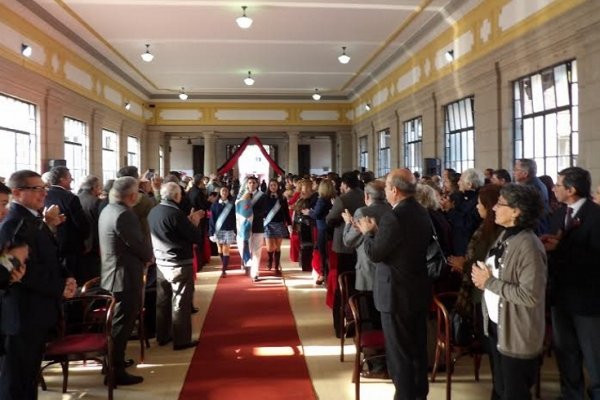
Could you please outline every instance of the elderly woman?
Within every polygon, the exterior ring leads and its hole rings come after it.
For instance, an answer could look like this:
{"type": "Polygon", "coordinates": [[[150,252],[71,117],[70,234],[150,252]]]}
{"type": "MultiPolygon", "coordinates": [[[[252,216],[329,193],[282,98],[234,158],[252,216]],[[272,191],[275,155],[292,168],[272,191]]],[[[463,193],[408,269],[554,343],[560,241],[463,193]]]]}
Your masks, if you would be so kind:
{"type": "Polygon", "coordinates": [[[496,224],[506,228],[489,250],[485,262],[479,261],[473,266],[471,275],[474,285],[484,291],[483,313],[485,334],[489,337],[491,353],[493,360],[493,389],[495,398],[508,400],[531,399],[530,390],[536,380],[545,331],[545,292],[547,276],[546,254],[543,245],[533,230],[544,210],[539,193],[535,188],[526,185],[508,184],[501,189],[499,200],[494,207],[496,224]]]}
{"type": "Polygon", "coordinates": [[[459,192],[455,193],[450,196],[450,200],[451,206],[446,214],[452,228],[453,248],[453,256],[464,256],[467,250],[467,246],[472,235],[481,223],[481,219],[476,208],[479,188],[483,186],[484,180],[482,173],[474,169],[466,169],[461,175],[458,182],[459,192]]]}

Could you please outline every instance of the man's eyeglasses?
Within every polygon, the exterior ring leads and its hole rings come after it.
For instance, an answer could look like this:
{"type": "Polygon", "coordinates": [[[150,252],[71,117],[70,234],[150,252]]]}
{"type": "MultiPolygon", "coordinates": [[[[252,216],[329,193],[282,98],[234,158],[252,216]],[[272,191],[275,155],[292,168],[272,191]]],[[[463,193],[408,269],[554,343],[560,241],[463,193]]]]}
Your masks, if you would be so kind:
{"type": "Polygon", "coordinates": [[[29,190],[35,192],[42,192],[47,191],[47,187],[43,186],[20,186],[22,187],[17,187],[17,189],[22,190],[29,190]]]}
{"type": "Polygon", "coordinates": [[[505,207],[511,207],[508,203],[504,203],[498,202],[497,201],[496,206],[505,207]]]}

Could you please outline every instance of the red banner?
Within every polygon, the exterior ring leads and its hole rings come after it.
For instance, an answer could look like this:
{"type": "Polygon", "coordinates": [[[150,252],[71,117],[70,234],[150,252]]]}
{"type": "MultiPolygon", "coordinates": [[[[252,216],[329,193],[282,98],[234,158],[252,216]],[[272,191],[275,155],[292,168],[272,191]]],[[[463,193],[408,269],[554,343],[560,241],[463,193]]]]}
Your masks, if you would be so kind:
{"type": "Polygon", "coordinates": [[[239,158],[243,153],[250,142],[253,141],[257,144],[261,152],[277,175],[284,175],[284,172],[274,160],[273,160],[264,147],[258,137],[254,136],[255,137],[248,137],[243,141],[238,149],[232,155],[218,170],[218,174],[222,175],[226,173],[232,169],[237,162],[239,158]]]}

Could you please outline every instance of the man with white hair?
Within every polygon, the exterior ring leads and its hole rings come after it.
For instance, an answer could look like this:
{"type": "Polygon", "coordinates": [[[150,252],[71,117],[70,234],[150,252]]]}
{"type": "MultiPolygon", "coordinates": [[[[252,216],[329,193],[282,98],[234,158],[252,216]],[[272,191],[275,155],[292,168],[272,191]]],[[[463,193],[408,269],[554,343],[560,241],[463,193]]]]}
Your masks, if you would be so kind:
{"type": "Polygon", "coordinates": [[[141,308],[144,268],[152,262],[152,250],[149,244],[145,240],[140,223],[132,208],[137,203],[139,182],[135,177],[125,176],[115,180],[109,195],[109,203],[102,211],[99,218],[98,226],[102,265],[101,274],[101,287],[113,293],[116,303],[112,326],[113,348],[112,355],[116,385],[129,385],[143,382],[143,377],[129,374],[125,371],[125,349],[141,308]]]}
{"type": "Polygon", "coordinates": [[[165,345],[173,340],[173,350],[180,350],[197,346],[198,340],[192,340],[191,314],[193,295],[193,245],[203,246],[203,238],[198,225],[204,216],[204,210],[193,211],[187,216],[178,206],[182,198],[182,192],[180,186],[172,181],[163,185],[161,189],[161,203],[152,209],[148,217],[155,258],[158,269],[157,274],[157,294],[156,335],[159,345],[165,345]]]}

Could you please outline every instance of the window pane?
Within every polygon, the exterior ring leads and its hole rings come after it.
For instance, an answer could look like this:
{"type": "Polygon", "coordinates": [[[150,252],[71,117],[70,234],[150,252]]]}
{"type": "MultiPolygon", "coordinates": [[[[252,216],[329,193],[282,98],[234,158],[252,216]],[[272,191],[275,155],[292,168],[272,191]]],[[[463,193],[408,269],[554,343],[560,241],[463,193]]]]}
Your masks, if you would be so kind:
{"type": "Polygon", "coordinates": [[[11,174],[17,170],[23,169],[38,170],[37,163],[37,138],[36,134],[37,128],[36,116],[37,114],[36,107],[32,104],[25,102],[6,96],[0,95],[0,140],[2,144],[0,147],[0,175],[8,178],[11,174]]]}
{"type": "Polygon", "coordinates": [[[515,157],[534,158],[538,164],[538,176],[546,172],[555,179],[558,170],[574,165],[577,161],[578,141],[577,97],[578,93],[576,62],[573,61],[549,68],[514,82],[524,89],[519,93],[515,90],[513,101],[515,107],[514,118],[515,134],[514,132],[515,157]],[[531,92],[533,99],[531,108],[527,103],[531,92]],[[523,101],[523,113],[517,108],[521,106],[519,101],[523,101]]]}
{"type": "Polygon", "coordinates": [[[533,112],[540,112],[544,110],[543,103],[543,95],[541,74],[536,74],[531,77],[532,90],[533,98],[533,112]]]}

